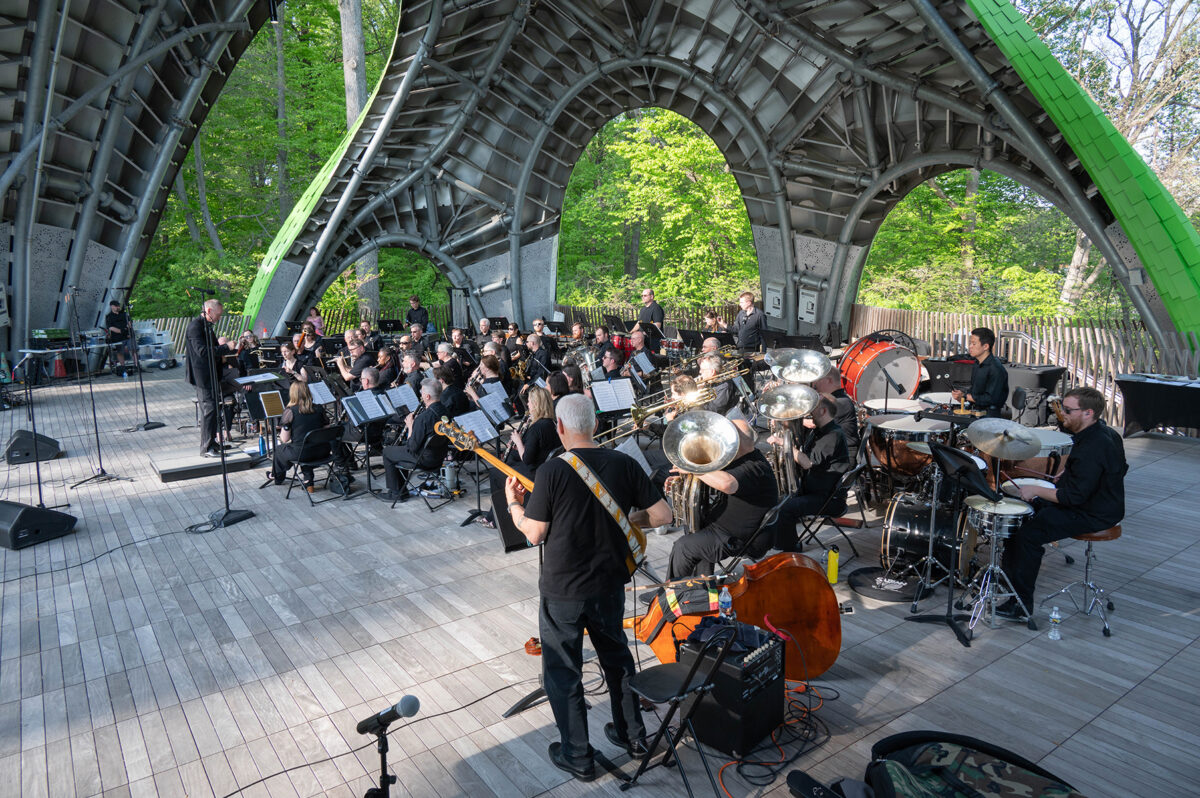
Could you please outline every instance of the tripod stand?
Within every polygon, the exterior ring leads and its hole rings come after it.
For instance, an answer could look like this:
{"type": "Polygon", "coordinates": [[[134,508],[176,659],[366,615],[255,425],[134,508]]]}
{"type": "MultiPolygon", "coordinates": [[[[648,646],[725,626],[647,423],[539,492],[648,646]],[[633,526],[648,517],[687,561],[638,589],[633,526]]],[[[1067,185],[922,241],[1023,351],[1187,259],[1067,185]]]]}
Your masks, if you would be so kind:
{"type": "Polygon", "coordinates": [[[69,286],[67,299],[71,306],[71,333],[72,345],[77,348],[83,353],[84,369],[86,373],[98,462],[95,474],[71,485],[72,490],[90,482],[125,481],[132,481],[134,479],[108,473],[104,467],[102,449],[98,428],[98,419],[94,391],[94,382],[88,362],[87,348],[83,346],[79,328],[76,298],[77,286],[69,286]]]}
{"type": "Polygon", "coordinates": [[[28,417],[31,423],[33,441],[32,441],[38,497],[37,508],[42,509],[54,509],[71,506],[69,502],[58,505],[54,505],[48,508],[44,503],[43,490],[40,468],[39,438],[37,433],[36,418],[32,393],[32,385],[28,372],[28,367],[24,365],[34,356],[30,352],[21,360],[14,369],[21,368],[23,374],[25,399],[28,417]]]}
{"type": "Polygon", "coordinates": [[[129,289],[125,289],[127,293],[125,305],[126,311],[126,328],[132,350],[132,357],[138,380],[145,421],[144,421],[125,431],[148,431],[164,427],[164,422],[153,421],[149,419],[145,388],[140,359],[140,349],[132,323],[131,313],[129,309],[132,303],[128,296],[129,289]]]}

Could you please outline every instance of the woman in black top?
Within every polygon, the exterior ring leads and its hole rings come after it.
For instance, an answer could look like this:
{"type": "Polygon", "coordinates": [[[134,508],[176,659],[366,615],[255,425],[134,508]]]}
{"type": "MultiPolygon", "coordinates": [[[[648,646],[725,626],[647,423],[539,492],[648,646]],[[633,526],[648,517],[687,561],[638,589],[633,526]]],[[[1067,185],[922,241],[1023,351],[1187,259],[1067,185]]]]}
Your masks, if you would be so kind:
{"type": "Polygon", "coordinates": [[[239,371],[242,376],[246,376],[250,370],[257,370],[260,366],[258,350],[259,340],[252,332],[246,331],[239,342],[237,358],[239,371]]]}
{"type": "Polygon", "coordinates": [[[298,358],[295,346],[291,343],[286,342],[280,345],[280,370],[295,380],[302,382],[307,383],[308,379],[308,374],[304,366],[303,361],[298,358]]]}
{"type": "MultiPolygon", "coordinates": [[[[309,432],[326,427],[326,412],[313,404],[312,397],[306,383],[298,381],[292,383],[289,392],[289,403],[282,416],[279,437],[280,445],[276,447],[273,458],[273,470],[267,473],[277,486],[285,481],[288,470],[299,457],[305,437],[309,432]]],[[[301,468],[303,481],[307,491],[312,492],[314,475],[312,468],[301,468]]],[[[330,454],[327,445],[323,451],[310,451],[306,454],[311,458],[319,458],[330,454]]]]}
{"type": "Polygon", "coordinates": [[[378,352],[376,366],[380,373],[379,385],[385,387],[391,387],[396,381],[399,370],[397,359],[391,347],[385,346],[378,352]]]}
{"type": "Polygon", "coordinates": [[[545,462],[553,451],[561,446],[555,423],[554,406],[548,391],[534,385],[528,392],[529,419],[531,423],[521,435],[513,434],[512,443],[521,463],[535,476],[538,467],[545,462]]]}

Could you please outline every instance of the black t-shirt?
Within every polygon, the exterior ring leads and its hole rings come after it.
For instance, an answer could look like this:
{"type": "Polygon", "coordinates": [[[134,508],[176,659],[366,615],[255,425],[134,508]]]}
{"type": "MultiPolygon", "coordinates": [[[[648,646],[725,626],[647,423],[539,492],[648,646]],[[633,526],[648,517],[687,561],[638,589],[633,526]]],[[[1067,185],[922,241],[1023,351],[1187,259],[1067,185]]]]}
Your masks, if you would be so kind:
{"type": "Polygon", "coordinates": [[[748,315],[746,311],[739,311],[732,326],[738,349],[754,349],[760,346],[762,340],[761,335],[762,331],[766,329],[765,317],[762,311],[754,307],[748,315]]]}
{"type": "Polygon", "coordinates": [[[854,402],[848,395],[844,388],[840,387],[831,392],[837,407],[837,411],[834,420],[842,430],[845,437],[847,448],[852,458],[856,455],[861,439],[858,423],[857,409],[854,402]]]}
{"type": "Polygon", "coordinates": [[[448,385],[443,388],[440,401],[449,417],[453,418],[471,411],[471,400],[462,389],[456,385],[448,385]]]}
{"type": "MultiPolygon", "coordinates": [[[[575,600],[610,594],[630,580],[626,564],[628,547],[620,528],[568,462],[556,457],[545,462],[538,470],[534,491],[526,503],[526,515],[533,520],[549,523],[539,584],[541,594],[547,598],[575,600]]],[[[635,509],[646,509],[664,498],[634,459],[616,451],[599,447],[572,450],[605,485],[615,501],[626,514],[635,509]]]]}
{"type": "Polygon", "coordinates": [[[429,320],[428,311],[425,307],[410,308],[406,311],[405,318],[406,325],[410,327],[414,324],[421,324],[423,331],[429,331],[429,320]]]}
{"type": "Polygon", "coordinates": [[[128,329],[129,322],[126,314],[123,312],[110,312],[105,315],[105,328],[107,335],[107,340],[111,343],[123,342],[129,338],[128,329]],[[111,328],[119,328],[120,332],[114,332],[111,328]]]}
{"type": "Polygon", "coordinates": [[[372,354],[365,352],[357,358],[354,358],[352,363],[349,368],[352,377],[356,379],[360,377],[362,372],[365,368],[374,366],[376,359],[372,354]]]}
{"type": "Polygon", "coordinates": [[[555,419],[545,418],[536,421],[527,429],[522,437],[524,448],[522,463],[534,472],[543,464],[554,450],[562,446],[557,432],[555,419]]]}
{"type": "Polygon", "coordinates": [[[665,317],[664,311],[657,301],[653,301],[648,305],[644,305],[639,311],[638,322],[644,325],[648,323],[652,323],[661,326],[663,324],[665,317]]]}
{"type": "Polygon", "coordinates": [[[989,415],[997,416],[1008,400],[1008,375],[1003,366],[994,355],[989,354],[984,361],[976,363],[972,374],[971,389],[972,403],[976,408],[989,411],[989,415]]]}
{"type": "Polygon", "coordinates": [[[778,502],[778,491],[774,475],[768,462],[762,453],[756,449],[731,463],[725,470],[738,481],[738,491],[728,497],[723,511],[709,523],[709,527],[717,530],[732,538],[743,539],[749,538],[757,529],[766,513],[778,502]]]}
{"type": "Polygon", "coordinates": [[[831,421],[824,426],[809,432],[803,449],[813,463],[803,476],[803,490],[805,494],[827,497],[835,490],[841,478],[851,467],[847,445],[843,430],[835,421],[831,421]]]}

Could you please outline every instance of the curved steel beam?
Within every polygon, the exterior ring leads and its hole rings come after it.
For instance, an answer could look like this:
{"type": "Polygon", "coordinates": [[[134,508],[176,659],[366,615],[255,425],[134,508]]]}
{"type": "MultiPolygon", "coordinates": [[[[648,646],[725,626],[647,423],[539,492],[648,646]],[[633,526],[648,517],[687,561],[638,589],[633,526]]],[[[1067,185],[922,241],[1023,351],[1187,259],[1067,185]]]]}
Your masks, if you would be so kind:
{"type": "Polygon", "coordinates": [[[997,81],[993,79],[928,0],[909,0],[910,4],[959,65],[963,67],[972,80],[983,93],[982,101],[993,105],[1012,129],[1019,135],[1030,156],[1035,156],[1042,170],[1063,188],[1066,199],[1088,223],[1080,226],[1104,256],[1122,284],[1150,333],[1159,343],[1165,340],[1163,331],[1144,296],[1138,291],[1131,290],[1128,270],[1115,246],[1104,233],[1102,221],[1070,173],[1041,138],[1035,128],[1015,106],[997,81]]]}
{"type": "MultiPolygon", "coordinates": [[[[570,86],[546,114],[529,146],[528,153],[514,189],[513,216],[509,234],[510,268],[514,315],[522,319],[520,261],[521,214],[536,159],[552,129],[553,123],[572,101],[594,82],[621,70],[648,67],[672,73],[699,87],[741,124],[760,153],[775,199],[783,247],[785,273],[789,282],[795,271],[790,215],[785,185],[763,131],[736,101],[722,94],[712,82],[700,76],[696,68],[666,56],[621,57],[599,65],[570,86]]],[[[785,314],[789,332],[794,334],[797,327],[796,300],[795,291],[789,289],[785,294],[785,314]]]]}

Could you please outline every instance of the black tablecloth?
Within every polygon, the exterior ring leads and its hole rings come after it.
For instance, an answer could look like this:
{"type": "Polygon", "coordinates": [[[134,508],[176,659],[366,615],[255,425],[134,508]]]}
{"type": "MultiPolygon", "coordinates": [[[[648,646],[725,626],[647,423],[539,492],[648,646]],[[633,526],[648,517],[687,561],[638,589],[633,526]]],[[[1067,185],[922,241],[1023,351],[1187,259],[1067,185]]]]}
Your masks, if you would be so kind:
{"type": "Polygon", "coordinates": [[[1151,430],[1159,426],[1183,428],[1200,428],[1200,386],[1184,383],[1171,383],[1152,381],[1122,375],[1115,380],[1123,395],[1125,417],[1124,434],[1128,436],[1136,432],[1151,430]]]}

